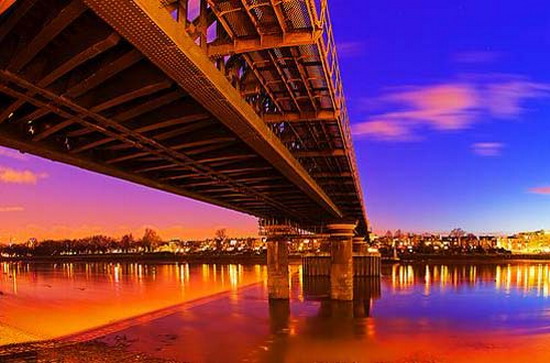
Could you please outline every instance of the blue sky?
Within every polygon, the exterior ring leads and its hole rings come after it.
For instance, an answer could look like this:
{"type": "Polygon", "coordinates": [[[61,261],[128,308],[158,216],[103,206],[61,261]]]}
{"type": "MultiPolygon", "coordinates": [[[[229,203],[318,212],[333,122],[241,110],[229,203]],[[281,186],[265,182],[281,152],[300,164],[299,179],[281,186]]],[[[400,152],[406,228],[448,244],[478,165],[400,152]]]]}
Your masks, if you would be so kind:
{"type": "Polygon", "coordinates": [[[527,229],[550,228],[550,187],[550,169],[547,164],[550,153],[550,69],[547,58],[550,42],[550,14],[547,3],[540,1],[448,1],[432,0],[408,1],[386,0],[382,1],[363,1],[331,2],[336,37],[340,48],[342,70],[369,215],[375,230],[397,229],[420,231],[446,231],[454,227],[480,232],[514,231],[527,229]]]}

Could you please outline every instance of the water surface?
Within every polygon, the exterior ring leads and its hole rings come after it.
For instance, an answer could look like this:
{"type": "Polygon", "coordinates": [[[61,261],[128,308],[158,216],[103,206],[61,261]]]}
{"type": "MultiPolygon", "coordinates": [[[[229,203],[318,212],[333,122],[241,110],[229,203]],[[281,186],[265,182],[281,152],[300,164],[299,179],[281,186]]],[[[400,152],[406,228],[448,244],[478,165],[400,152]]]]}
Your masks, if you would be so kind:
{"type": "MultiPolygon", "coordinates": [[[[160,313],[105,326],[86,335],[77,335],[69,339],[78,343],[32,347],[30,354],[40,359],[73,361],[86,355],[88,360],[108,356],[113,362],[122,360],[194,362],[499,362],[550,362],[550,264],[532,262],[498,264],[420,264],[384,266],[384,276],[380,279],[361,279],[356,282],[354,303],[335,303],[327,299],[329,279],[302,277],[299,266],[292,266],[292,297],[290,301],[267,302],[265,281],[265,268],[258,266],[224,266],[224,282],[230,274],[242,277],[238,280],[229,278],[229,287],[220,282],[219,265],[213,275],[213,265],[188,266],[190,281],[196,276],[196,284],[186,291],[177,286],[179,265],[156,267],[157,280],[165,281],[157,286],[150,274],[148,288],[138,288],[134,273],[124,273],[127,284],[118,289],[110,287],[115,276],[101,278],[102,293],[95,301],[119,301],[122,305],[131,301],[145,309],[167,305],[167,299],[179,290],[182,301],[195,288],[206,293],[204,298],[166,309],[160,313]],[[143,302],[150,298],[158,303],[143,302]],[[223,291],[213,296],[208,293],[223,291]]],[[[65,292],[57,299],[53,296],[48,297],[49,305],[37,304],[35,321],[39,321],[47,309],[66,302],[75,296],[70,274],[59,272],[58,281],[67,280],[58,289],[65,292]]],[[[51,267],[35,273],[35,279],[27,279],[27,290],[32,291],[31,286],[43,284],[43,278],[36,275],[55,275],[51,267]]],[[[3,278],[1,288],[8,296],[2,296],[1,304],[12,299],[9,279],[3,278]]],[[[34,294],[17,295],[20,303],[34,294]]],[[[121,267],[125,271],[130,271],[128,266],[121,267]]],[[[180,301],[172,297],[170,303],[180,301]]],[[[79,319],[89,325],[85,317],[79,319]]]]}
{"type": "Polygon", "coordinates": [[[119,263],[70,263],[50,264],[0,263],[0,345],[25,341],[55,338],[87,330],[92,328],[197,299],[214,295],[221,292],[235,290],[241,286],[265,280],[266,269],[261,266],[188,264],[184,263],[167,264],[119,263]]]}

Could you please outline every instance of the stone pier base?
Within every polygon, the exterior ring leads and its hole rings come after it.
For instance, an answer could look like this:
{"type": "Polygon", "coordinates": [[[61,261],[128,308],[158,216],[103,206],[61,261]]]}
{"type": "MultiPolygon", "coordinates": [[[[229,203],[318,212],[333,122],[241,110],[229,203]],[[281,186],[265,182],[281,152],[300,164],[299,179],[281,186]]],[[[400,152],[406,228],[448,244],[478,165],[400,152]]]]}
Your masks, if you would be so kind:
{"type": "Polygon", "coordinates": [[[269,299],[289,299],[289,277],[288,254],[288,242],[283,238],[275,238],[277,239],[268,240],[267,247],[268,293],[269,299]]]}
{"type": "Polygon", "coordinates": [[[356,254],[363,254],[368,252],[368,245],[366,242],[364,237],[353,237],[353,252],[356,254]]]}
{"type": "Polygon", "coordinates": [[[356,222],[342,221],[330,224],[326,226],[330,235],[331,249],[331,268],[330,272],[331,288],[331,298],[335,300],[345,301],[349,301],[353,300],[353,278],[354,274],[353,263],[353,232],[356,226],[356,222]]]}
{"type": "Polygon", "coordinates": [[[349,301],[353,300],[353,267],[352,244],[352,240],[340,240],[340,241],[333,243],[331,247],[331,298],[335,300],[342,300],[349,301]]]}

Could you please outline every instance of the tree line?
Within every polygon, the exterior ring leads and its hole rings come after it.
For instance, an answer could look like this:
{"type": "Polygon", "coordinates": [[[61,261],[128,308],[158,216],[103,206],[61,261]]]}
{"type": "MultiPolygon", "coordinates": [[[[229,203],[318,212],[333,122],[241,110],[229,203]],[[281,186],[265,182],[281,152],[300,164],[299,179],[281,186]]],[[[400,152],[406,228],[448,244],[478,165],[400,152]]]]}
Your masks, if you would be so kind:
{"type": "Polygon", "coordinates": [[[146,229],[143,237],[136,240],[132,234],[127,234],[118,239],[102,235],[98,235],[76,239],[70,239],[54,240],[50,239],[41,241],[29,240],[28,242],[8,245],[0,245],[0,253],[11,256],[51,256],[73,254],[77,255],[84,254],[126,253],[147,252],[154,252],[163,242],[157,232],[151,229],[146,229]]]}

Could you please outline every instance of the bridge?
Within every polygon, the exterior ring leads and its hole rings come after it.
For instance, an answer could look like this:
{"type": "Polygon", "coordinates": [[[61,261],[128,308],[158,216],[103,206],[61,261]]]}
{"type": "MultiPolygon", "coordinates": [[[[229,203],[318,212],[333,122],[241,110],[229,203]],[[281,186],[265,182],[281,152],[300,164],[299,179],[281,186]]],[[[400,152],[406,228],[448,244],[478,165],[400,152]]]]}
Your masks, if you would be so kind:
{"type": "MultiPolygon", "coordinates": [[[[273,246],[269,251],[276,272],[284,268],[284,237],[301,230],[345,241],[334,245],[347,247],[332,253],[346,260],[343,269],[349,274],[352,236],[362,243],[368,234],[368,224],[354,152],[327,0],[9,0],[0,10],[0,145],[259,217],[273,246]]],[[[273,297],[289,295],[282,281],[283,292],[273,288],[273,297]]]]}

